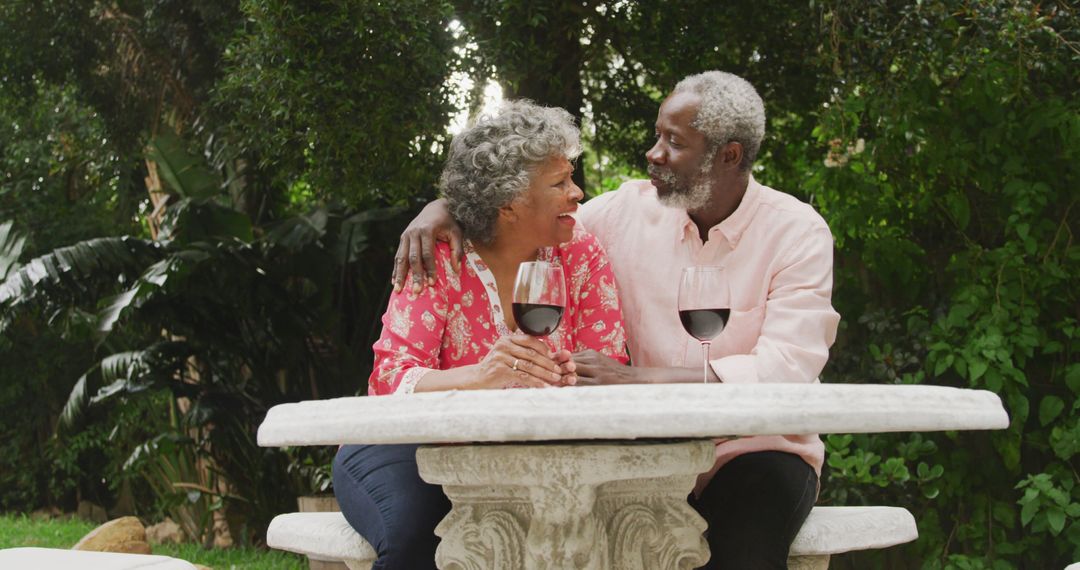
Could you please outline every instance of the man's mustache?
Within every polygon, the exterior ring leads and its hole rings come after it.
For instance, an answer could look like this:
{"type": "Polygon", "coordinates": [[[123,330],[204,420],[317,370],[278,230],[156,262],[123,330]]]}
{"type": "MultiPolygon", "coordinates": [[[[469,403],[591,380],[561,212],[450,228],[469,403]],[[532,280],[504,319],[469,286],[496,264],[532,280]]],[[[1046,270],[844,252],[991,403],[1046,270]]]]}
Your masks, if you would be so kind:
{"type": "Polygon", "coordinates": [[[647,166],[647,171],[650,176],[658,179],[668,184],[674,184],[676,176],[669,170],[651,164],[647,166]]]}

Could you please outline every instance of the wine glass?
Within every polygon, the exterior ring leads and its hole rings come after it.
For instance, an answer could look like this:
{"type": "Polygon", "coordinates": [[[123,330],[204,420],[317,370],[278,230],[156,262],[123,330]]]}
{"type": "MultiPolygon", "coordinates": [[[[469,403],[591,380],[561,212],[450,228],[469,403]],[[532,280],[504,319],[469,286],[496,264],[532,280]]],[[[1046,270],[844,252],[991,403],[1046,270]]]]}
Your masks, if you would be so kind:
{"type": "Polygon", "coordinates": [[[562,267],[541,261],[520,263],[516,278],[512,302],[513,316],[520,330],[532,336],[540,337],[548,335],[558,327],[561,320],[566,302],[565,286],[562,267]]]}
{"type": "Polygon", "coordinates": [[[722,266],[697,266],[684,268],[679,288],[678,307],[680,319],[685,331],[702,343],[704,358],[703,382],[708,382],[709,352],[711,341],[723,331],[730,316],[730,302],[727,282],[722,266]]]}

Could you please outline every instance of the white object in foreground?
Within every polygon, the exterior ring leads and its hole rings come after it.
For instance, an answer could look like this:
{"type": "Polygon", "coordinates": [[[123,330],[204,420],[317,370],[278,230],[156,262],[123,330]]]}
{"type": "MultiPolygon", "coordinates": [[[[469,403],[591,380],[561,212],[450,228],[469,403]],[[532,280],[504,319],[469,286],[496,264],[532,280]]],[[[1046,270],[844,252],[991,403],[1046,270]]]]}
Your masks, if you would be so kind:
{"type": "Polygon", "coordinates": [[[132,554],[28,547],[0,550],[0,568],[8,569],[61,570],[77,569],[82,570],[195,570],[194,566],[188,562],[164,556],[154,555],[132,554]]]}
{"type": "Polygon", "coordinates": [[[788,565],[791,570],[827,570],[830,555],[853,551],[884,548],[913,541],[918,538],[917,522],[908,510],[898,507],[816,507],[811,512],[791,546],[788,565]]]}
{"type": "Polygon", "coordinates": [[[329,560],[342,561],[352,570],[370,570],[377,556],[372,546],[351,527],[340,512],[314,512],[312,513],[293,513],[278,515],[271,522],[267,531],[267,545],[273,548],[301,554],[317,560],[329,560]]]}
{"type": "Polygon", "coordinates": [[[685,438],[755,435],[1004,429],[1010,422],[998,396],[990,392],[937,386],[894,385],[790,384],[721,384],[635,385],[541,389],[454,391],[392,396],[342,398],[273,406],[259,429],[258,440],[260,446],[415,443],[547,441],[592,439],[685,438]]]}

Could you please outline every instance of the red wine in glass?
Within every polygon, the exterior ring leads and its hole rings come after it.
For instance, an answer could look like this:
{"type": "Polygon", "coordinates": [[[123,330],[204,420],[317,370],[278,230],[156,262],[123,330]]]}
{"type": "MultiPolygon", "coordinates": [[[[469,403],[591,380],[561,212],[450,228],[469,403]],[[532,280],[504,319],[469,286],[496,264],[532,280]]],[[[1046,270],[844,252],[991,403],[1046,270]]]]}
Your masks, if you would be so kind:
{"type": "Polygon", "coordinates": [[[560,266],[541,261],[520,263],[515,283],[512,304],[513,315],[519,329],[527,334],[538,337],[547,336],[557,329],[561,320],[566,302],[564,274],[560,266]]]}
{"type": "Polygon", "coordinates": [[[702,309],[680,310],[679,314],[682,325],[686,332],[699,341],[709,341],[719,335],[725,327],[730,315],[730,308],[720,309],[702,309]]]}
{"type": "Polygon", "coordinates": [[[534,303],[524,303],[514,302],[512,305],[514,318],[520,329],[527,334],[534,336],[546,336],[557,328],[561,320],[564,308],[562,306],[534,303]]]}
{"type": "Polygon", "coordinates": [[[679,286],[678,309],[680,320],[685,331],[701,343],[703,352],[703,382],[707,382],[709,377],[709,348],[712,340],[724,330],[730,315],[730,302],[727,281],[722,267],[714,266],[698,266],[684,268],[679,286]]]}

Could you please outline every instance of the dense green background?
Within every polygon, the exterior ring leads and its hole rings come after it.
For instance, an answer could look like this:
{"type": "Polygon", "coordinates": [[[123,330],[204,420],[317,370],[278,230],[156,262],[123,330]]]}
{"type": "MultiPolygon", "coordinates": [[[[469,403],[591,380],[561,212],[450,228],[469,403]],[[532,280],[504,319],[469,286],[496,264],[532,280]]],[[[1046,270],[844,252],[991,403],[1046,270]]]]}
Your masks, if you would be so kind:
{"type": "Polygon", "coordinates": [[[830,437],[822,503],[906,505],[919,520],[920,540],[908,546],[837,559],[837,567],[1049,568],[1080,559],[1080,421],[1078,183],[1080,149],[1080,16],[1074,3],[1022,1],[688,2],[356,1],[17,0],[0,4],[0,224],[0,276],[13,275],[0,290],[0,504],[7,511],[90,500],[111,507],[135,504],[141,516],[188,516],[190,534],[204,540],[211,512],[226,512],[235,538],[256,541],[272,513],[288,509],[292,495],[325,486],[326,450],[259,450],[251,441],[265,408],[281,401],[355,393],[364,384],[398,228],[430,196],[457,106],[477,104],[486,79],[495,78],[507,94],[565,107],[583,118],[588,148],[580,176],[592,195],[642,169],[658,102],[681,76],[716,67],[742,75],[756,84],[768,106],[768,133],[755,177],[812,203],[827,218],[837,241],[835,304],[845,319],[824,378],[828,382],[930,383],[992,390],[1003,397],[1013,424],[1002,432],[830,437]],[[160,173],[168,199],[163,218],[151,211],[146,179],[151,165],[160,173]],[[453,78],[473,77],[475,89],[460,93],[453,78]]]}

